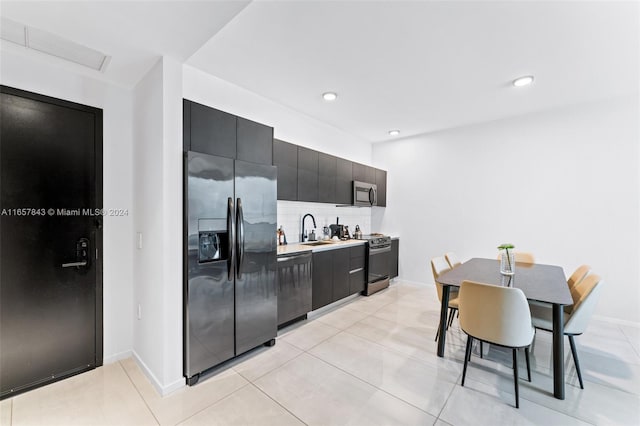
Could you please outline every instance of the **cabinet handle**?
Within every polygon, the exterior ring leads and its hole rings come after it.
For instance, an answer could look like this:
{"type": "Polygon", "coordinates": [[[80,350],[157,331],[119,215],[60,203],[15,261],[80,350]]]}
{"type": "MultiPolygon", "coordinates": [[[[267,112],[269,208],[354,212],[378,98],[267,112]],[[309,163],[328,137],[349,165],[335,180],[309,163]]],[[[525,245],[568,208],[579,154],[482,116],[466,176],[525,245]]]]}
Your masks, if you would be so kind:
{"type": "Polygon", "coordinates": [[[364,268],[362,267],[360,268],[358,268],[350,271],[349,274],[353,274],[364,270],[364,268]]]}

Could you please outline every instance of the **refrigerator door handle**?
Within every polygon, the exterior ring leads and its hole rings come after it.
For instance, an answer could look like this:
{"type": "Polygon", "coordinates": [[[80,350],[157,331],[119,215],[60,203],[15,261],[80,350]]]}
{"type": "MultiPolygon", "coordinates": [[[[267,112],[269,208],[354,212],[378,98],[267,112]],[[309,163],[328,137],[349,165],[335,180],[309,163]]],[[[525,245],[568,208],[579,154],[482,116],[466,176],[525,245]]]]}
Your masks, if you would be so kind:
{"type": "Polygon", "coordinates": [[[234,209],[233,198],[228,196],[227,217],[227,227],[228,237],[227,252],[228,281],[233,279],[233,266],[234,268],[233,250],[235,238],[234,237],[234,217],[233,219],[234,209]]]}
{"type": "Polygon", "coordinates": [[[237,240],[237,278],[240,279],[242,278],[242,267],[244,255],[244,223],[242,202],[241,198],[237,198],[237,211],[236,218],[237,240]]]}

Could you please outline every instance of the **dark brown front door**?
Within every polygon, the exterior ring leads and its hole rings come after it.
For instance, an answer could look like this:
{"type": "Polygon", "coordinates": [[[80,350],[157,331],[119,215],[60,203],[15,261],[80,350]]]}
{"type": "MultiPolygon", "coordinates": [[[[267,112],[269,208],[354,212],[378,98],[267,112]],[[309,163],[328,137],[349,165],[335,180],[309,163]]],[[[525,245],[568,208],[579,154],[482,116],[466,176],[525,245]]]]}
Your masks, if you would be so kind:
{"type": "Polygon", "coordinates": [[[102,110],[2,86],[0,90],[1,103],[0,116],[0,355],[0,397],[6,397],[102,365],[102,230],[102,110]]]}

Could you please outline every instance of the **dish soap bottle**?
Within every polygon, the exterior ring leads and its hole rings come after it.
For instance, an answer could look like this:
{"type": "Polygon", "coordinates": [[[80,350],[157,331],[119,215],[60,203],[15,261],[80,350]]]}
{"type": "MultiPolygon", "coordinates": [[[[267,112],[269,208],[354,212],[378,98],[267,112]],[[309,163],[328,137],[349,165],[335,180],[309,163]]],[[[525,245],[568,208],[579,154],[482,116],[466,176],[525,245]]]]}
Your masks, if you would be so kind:
{"type": "Polygon", "coordinates": [[[279,245],[286,245],[287,243],[286,236],[283,228],[282,225],[281,225],[278,231],[279,239],[278,241],[279,245]]]}

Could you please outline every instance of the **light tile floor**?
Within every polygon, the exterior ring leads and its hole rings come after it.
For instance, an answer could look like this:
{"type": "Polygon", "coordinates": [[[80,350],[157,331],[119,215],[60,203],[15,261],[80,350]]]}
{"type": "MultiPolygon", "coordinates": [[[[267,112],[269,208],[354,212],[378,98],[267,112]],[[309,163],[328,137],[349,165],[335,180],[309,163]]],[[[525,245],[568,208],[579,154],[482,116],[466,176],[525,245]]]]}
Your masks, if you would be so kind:
{"type": "MultiPolygon", "coordinates": [[[[333,309],[281,331],[274,347],[262,347],[231,362],[194,387],[185,387],[163,398],[159,396],[132,359],[124,360],[0,402],[0,425],[300,425],[477,425],[521,424],[526,425],[640,425],[640,330],[593,320],[585,334],[576,338],[586,389],[580,390],[567,343],[566,372],[566,400],[560,401],[552,397],[551,335],[538,331],[532,355],[532,382],[520,381],[520,408],[515,410],[510,351],[485,345],[485,359],[474,356],[469,368],[465,387],[460,386],[465,337],[455,321],[447,336],[446,356],[438,359],[434,340],[439,310],[434,288],[396,282],[388,289],[369,298],[359,297],[333,309]]],[[[524,355],[520,372],[525,375],[524,355]]]]}

